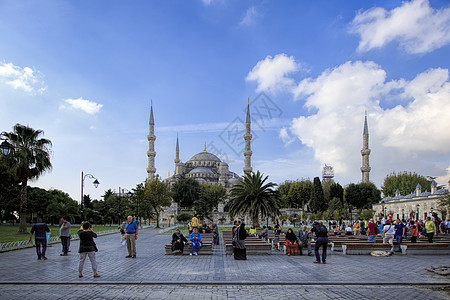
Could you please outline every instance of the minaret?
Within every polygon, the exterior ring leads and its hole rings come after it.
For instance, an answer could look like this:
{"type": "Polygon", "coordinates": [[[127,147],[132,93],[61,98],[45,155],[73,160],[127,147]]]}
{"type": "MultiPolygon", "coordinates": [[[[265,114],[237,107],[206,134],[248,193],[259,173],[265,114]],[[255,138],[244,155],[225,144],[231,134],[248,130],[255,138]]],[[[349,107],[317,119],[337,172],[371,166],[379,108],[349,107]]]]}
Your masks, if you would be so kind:
{"type": "Polygon", "coordinates": [[[251,161],[251,157],[252,153],[251,148],[251,141],[252,137],[251,130],[251,122],[249,106],[249,98],[248,101],[247,111],[246,122],[246,131],[244,135],[245,144],[244,157],[244,165],[243,172],[244,170],[244,175],[249,174],[252,172],[251,161]]]}
{"type": "Polygon", "coordinates": [[[362,182],[364,183],[368,183],[369,181],[369,173],[371,169],[370,165],[369,164],[369,156],[371,151],[369,148],[369,135],[367,121],[367,110],[365,113],[365,117],[363,133],[363,147],[361,151],[362,159],[362,165],[361,169],[362,175],[362,182]]]}
{"type": "Polygon", "coordinates": [[[153,115],[152,102],[151,103],[151,107],[149,125],[149,135],[147,136],[149,143],[149,149],[147,153],[148,159],[148,169],[147,167],[148,178],[151,179],[154,177],[156,171],[155,164],[155,158],[156,154],[154,146],[154,143],[156,139],[156,137],[154,134],[154,119],[153,115]]]}
{"type": "Polygon", "coordinates": [[[179,148],[178,133],[177,135],[176,146],[175,161],[174,159],[175,165],[179,163],[180,162],[179,155],[179,148]]]}

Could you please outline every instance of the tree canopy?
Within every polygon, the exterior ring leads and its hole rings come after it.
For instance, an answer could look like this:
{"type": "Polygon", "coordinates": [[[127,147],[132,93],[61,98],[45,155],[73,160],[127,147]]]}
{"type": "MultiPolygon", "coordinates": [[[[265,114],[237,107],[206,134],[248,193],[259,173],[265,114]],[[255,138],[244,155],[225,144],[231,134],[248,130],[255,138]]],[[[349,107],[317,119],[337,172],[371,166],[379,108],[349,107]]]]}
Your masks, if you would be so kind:
{"type": "Polygon", "coordinates": [[[313,183],[313,184],[310,201],[310,207],[313,213],[321,212],[326,211],[328,207],[328,203],[325,202],[325,200],[321,182],[319,177],[315,177],[313,183]]]}
{"type": "Polygon", "coordinates": [[[182,178],[175,183],[172,187],[172,195],[173,199],[180,207],[187,208],[192,208],[199,199],[201,195],[201,188],[199,183],[195,180],[191,178],[182,178]]]}
{"type": "Polygon", "coordinates": [[[201,193],[200,197],[193,207],[200,219],[211,219],[211,215],[214,209],[216,209],[219,203],[224,200],[226,196],[226,192],[225,188],[221,185],[215,185],[201,184],[201,193]]]}
{"type": "Polygon", "coordinates": [[[157,223],[156,227],[159,228],[159,216],[162,208],[165,207],[170,206],[171,202],[171,193],[170,189],[169,184],[161,181],[160,177],[157,175],[151,180],[147,180],[145,184],[144,192],[144,196],[153,210],[156,215],[156,219],[157,223]]]}
{"type": "Polygon", "coordinates": [[[422,186],[422,190],[425,191],[425,190],[430,191],[431,189],[431,181],[424,177],[415,173],[408,172],[404,172],[396,173],[394,172],[385,177],[381,190],[386,197],[389,196],[394,197],[397,189],[399,190],[402,195],[407,195],[415,191],[416,187],[418,183],[422,186]]]}
{"type": "Polygon", "coordinates": [[[12,146],[12,151],[8,156],[7,161],[12,162],[10,166],[12,168],[16,178],[20,183],[20,201],[19,212],[20,220],[19,233],[27,233],[26,223],[27,207],[28,202],[27,193],[28,180],[36,180],[45,172],[51,170],[52,167],[50,159],[51,151],[51,141],[40,136],[44,134],[42,130],[35,130],[30,127],[18,124],[13,127],[13,132],[2,132],[1,136],[12,146]]]}
{"type": "Polygon", "coordinates": [[[344,190],[345,201],[349,204],[358,209],[371,208],[372,204],[379,203],[381,199],[381,194],[380,192],[373,183],[362,183],[356,184],[352,183],[346,187],[345,192],[344,190]]]}
{"type": "Polygon", "coordinates": [[[254,226],[259,226],[259,216],[266,217],[280,214],[279,207],[279,193],[275,190],[276,184],[271,182],[266,183],[268,176],[262,177],[265,176],[258,171],[255,173],[253,172],[245,175],[242,181],[240,181],[231,189],[231,198],[228,204],[230,216],[233,217],[242,214],[250,214],[254,226]]]}

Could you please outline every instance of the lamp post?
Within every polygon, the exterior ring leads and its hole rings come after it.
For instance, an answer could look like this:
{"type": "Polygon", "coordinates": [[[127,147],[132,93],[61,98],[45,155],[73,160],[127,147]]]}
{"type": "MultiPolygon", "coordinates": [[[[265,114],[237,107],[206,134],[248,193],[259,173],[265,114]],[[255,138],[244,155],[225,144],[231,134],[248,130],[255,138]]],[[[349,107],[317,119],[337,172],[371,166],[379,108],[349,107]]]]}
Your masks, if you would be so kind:
{"type": "Polygon", "coordinates": [[[3,155],[8,156],[11,151],[12,151],[13,147],[11,144],[6,141],[6,139],[0,144],[0,148],[3,155]]]}
{"type": "Polygon", "coordinates": [[[81,201],[80,203],[82,211],[82,214],[83,222],[85,217],[84,212],[84,182],[86,177],[89,178],[94,179],[93,184],[95,187],[96,189],[100,183],[99,182],[92,174],[84,174],[82,170],[81,175],[81,201]]]}

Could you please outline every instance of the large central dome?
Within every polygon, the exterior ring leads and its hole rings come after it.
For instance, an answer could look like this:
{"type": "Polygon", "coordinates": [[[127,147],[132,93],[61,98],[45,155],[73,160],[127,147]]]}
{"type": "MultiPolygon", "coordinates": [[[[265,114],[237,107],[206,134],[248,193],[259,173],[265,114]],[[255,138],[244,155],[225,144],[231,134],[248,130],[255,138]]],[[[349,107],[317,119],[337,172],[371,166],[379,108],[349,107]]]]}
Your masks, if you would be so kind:
{"type": "Polygon", "coordinates": [[[216,155],[203,151],[193,156],[189,161],[189,162],[200,161],[215,161],[220,163],[221,161],[216,155]]]}

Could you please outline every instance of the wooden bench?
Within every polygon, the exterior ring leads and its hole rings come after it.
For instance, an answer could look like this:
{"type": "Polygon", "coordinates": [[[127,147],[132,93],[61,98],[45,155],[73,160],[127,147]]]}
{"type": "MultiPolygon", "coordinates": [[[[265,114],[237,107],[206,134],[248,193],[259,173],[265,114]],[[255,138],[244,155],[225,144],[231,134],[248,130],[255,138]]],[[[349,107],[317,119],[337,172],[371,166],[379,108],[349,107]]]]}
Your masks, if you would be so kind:
{"type": "Polygon", "coordinates": [[[401,250],[401,253],[405,255],[449,255],[450,253],[450,243],[413,243],[403,244],[403,242],[400,246],[401,250]]]}
{"type": "MultiPolygon", "coordinates": [[[[202,246],[199,252],[197,253],[200,255],[212,255],[213,253],[213,246],[214,248],[213,239],[213,235],[204,233],[205,234],[201,234],[202,241],[201,239],[202,246]]],[[[190,241],[189,240],[189,236],[184,236],[187,238],[189,242],[184,247],[183,255],[189,255],[190,250],[192,245],[190,241]]],[[[172,253],[172,245],[170,244],[166,244],[165,247],[165,255],[179,255],[179,253],[172,253]]]]}
{"type": "MultiPolygon", "coordinates": [[[[247,255],[252,255],[271,254],[272,249],[272,245],[256,237],[246,237],[245,244],[247,255]]],[[[232,231],[223,231],[223,238],[225,245],[225,252],[228,256],[233,254],[232,238],[232,231]]]]}
{"type": "Polygon", "coordinates": [[[358,243],[350,243],[342,244],[342,250],[344,255],[369,255],[373,251],[391,251],[393,247],[389,244],[376,243],[364,242],[360,242],[358,243]]]}

